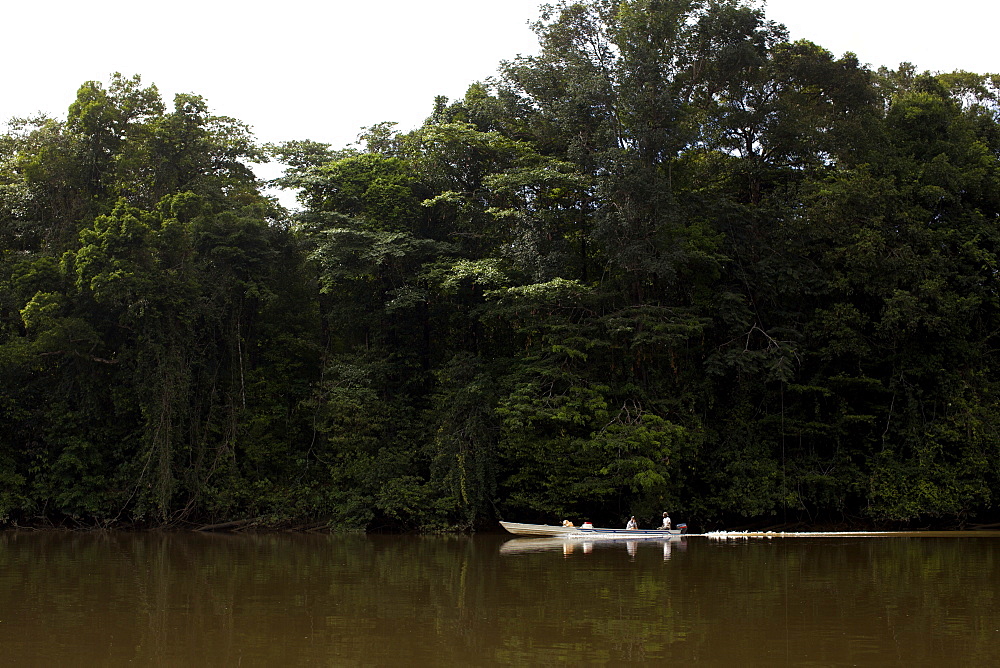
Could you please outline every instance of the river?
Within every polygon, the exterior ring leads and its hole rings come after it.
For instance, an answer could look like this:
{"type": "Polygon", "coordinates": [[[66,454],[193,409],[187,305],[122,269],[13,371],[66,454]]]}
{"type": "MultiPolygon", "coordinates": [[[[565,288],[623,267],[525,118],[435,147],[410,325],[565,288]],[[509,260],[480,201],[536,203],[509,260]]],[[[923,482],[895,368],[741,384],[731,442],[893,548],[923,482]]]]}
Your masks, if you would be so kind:
{"type": "Polygon", "coordinates": [[[710,666],[853,666],[994,665],[1000,658],[1000,535],[993,533],[878,537],[844,536],[717,540],[697,535],[673,540],[585,544],[489,535],[462,537],[40,532],[0,532],[0,664],[15,666],[321,666],[661,665],[678,661],[710,666]]]}

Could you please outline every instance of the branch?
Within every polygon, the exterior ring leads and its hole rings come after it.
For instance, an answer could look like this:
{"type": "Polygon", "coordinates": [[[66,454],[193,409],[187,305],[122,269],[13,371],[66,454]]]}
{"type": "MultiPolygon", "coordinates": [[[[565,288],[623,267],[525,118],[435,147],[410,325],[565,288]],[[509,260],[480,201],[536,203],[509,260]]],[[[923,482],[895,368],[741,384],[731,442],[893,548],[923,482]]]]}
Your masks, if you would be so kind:
{"type": "Polygon", "coordinates": [[[106,364],[117,364],[119,360],[111,360],[90,355],[87,355],[74,350],[61,350],[57,351],[38,353],[39,357],[55,355],[72,355],[90,361],[106,364]]]}

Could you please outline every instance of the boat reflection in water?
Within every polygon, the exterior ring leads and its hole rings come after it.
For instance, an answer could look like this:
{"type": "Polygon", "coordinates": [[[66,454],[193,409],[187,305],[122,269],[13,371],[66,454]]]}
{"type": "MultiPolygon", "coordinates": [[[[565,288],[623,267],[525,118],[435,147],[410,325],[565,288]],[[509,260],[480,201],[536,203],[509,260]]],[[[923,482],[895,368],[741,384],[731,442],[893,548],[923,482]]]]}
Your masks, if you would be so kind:
{"type": "Polygon", "coordinates": [[[638,540],[586,540],[554,537],[548,538],[514,538],[503,543],[498,551],[503,555],[515,555],[542,552],[560,552],[567,558],[574,555],[591,555],[596,549],[607,550],[621,550],[622,544],[631,559],[635,559],[641,543],[647,546],[658,545],[662,546],[662,553],[664,561],[669,560],[673,549],[685,550],[687,546],[681,535],[638,540]]]}

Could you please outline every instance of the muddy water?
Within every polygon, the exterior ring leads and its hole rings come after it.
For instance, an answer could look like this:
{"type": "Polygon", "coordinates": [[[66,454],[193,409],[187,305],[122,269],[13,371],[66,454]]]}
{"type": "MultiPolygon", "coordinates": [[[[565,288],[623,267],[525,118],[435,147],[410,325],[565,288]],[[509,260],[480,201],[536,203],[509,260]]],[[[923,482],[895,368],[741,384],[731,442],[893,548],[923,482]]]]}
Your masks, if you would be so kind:
{"type": "Polygon", "coordinates": [[[996,665],[1000,659],[1000,536],[989,534],[717,540],[696,536],[673,540],[582,544],[492,536],[461,537],[66,533],[0,532],[0,664],[7,666],[296,666],[665,664],[680,661],[719,666],[832,665],[996,665]]]}

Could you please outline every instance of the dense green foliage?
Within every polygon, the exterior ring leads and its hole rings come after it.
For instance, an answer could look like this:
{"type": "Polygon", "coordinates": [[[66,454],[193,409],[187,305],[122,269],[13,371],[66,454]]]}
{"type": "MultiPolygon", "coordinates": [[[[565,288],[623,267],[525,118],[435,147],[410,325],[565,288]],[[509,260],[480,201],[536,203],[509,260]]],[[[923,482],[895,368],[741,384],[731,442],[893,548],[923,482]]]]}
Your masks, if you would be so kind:
{"type": "Polygon", "coordinates": [[[387,123],[371,126],[357,150],[297,140],[266,150],[288,167],[278,185],[296,189],[303,210],[291,216],[267,198],[247,165],[266,158],[241,122],[211,114],[202,98],[179,94],[171,111],[137,78],[85,83],[65,118],[17,120],[0,143],[0,517],[8,522],[169,523],[261,517],[272,523],[326,521],[337,527],[467,528],[496,519],[653,518],[661,509],[702,524],[747,518],[810,522],[963,521],[995,513],[1000,492],[998,242],[1000,238],[1000,79],[992,75],[872,70],[806,41],[789,43],[783,28],[740,0],[590,0],[542,8],[539,54],[504,63],[494,80],[472,85],[462,101],[438,98],[424,126],[403,134],[387,123]]]}

